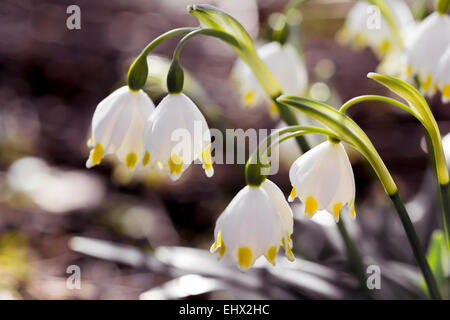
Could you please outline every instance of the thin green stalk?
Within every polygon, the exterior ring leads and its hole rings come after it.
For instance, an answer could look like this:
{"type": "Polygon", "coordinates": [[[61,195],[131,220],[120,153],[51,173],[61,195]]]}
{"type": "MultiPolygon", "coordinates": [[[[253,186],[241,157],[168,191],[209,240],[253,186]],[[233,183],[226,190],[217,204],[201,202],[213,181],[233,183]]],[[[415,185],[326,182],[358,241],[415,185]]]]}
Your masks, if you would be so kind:
{"type": "MultiPolygon", "coordinates": [[[[450,249],[450,237],[449,233],[450,227],[450,214],[449,191],[449,184],[440,184],[437,178],[438,186],[438,190],[440,202],[441,210],[442,221],[447,244],[450,249]]],[[[430,136],[425,129],[425,136],[429,157],[430,166],[432,167],[437,179],[436,172],[436,166],[434,154],[433,147],[430,136]]]]}
{"type": "Polygon", "coordinates": [[[360,102],[371,101],[376,101],[388,103],[400,108],[412,115],[421,122],[425,129],[424,132],[426,140],[430,162],[432,168],[436,175],[440,200],[443,224],[446,236],[447,242],[450,246],[450,237],[448,232],[450,229],[450,208],[448,196],[448,183],[441,183],[437,167],[435,154],[437,153],[436,150],[440,146],[434,146],[430,133],[435,131],[429,128],[434,126],[427,125],[421,113],[399,101],[391,98],[375,95],[363,95],[351,99],[342,105],[339,112],[344,113],[352,106],[360,102]]]}
{"type": "Polygon", "coordinates": [[[409,217],[403,201],[400,195],[397,190],[397,192],[389,196],[393,203],[396,209],[413,251],[413,253],[418,263],[428,287],[428,291],[431,298],[435,300],[440,300],[442,299],[435,279],[430,267],[426,258],[425,252],[415,230],[415,229],[409,217]]]}
{"type": "Polygon", "coordinates": [[[440,198],[441,206],[443,209],[444,230],[445,232],[447,243],[447,247],[450,248],[450,237],[449,233],[450,229],[450,214],[449,216],[450,208],[450,203],[449,184],[444,184],[446,185],[440,185],[439,187],[440,193],[440,198]]]}
{"type": "Polygon", "coordinates": [[[361,289],[367,291],[366,275],[365,268],[363,261],[359,252],[357,248],[349,235],[344,222],[343,219],[339,219],[337,226],[340,233],[343,239],[347,254],[349,258],[350,262],[350,268],[351,270],[357,278],[360,284],[361,289]]]}
{"type": "MultiPolygon", "coordinates": [[[[294,126],[299,124],[298,120],[293,110],[290,108],[284,105],[277,102],[275,97],[274,99],[273,97],[273,102],[277,105],[280,115],[281,119],[289,126],[294,126]]],[[[296,141],[300,148],[303,153],[307,152],[310,148],[309,144],[303,135],[296,137],[296,141]]]]}
{"type": "Polygon", "coordinates": [[[161,43],[166,40],[172,37],[183,35],[187,34],[191,32],[199,29],[199,27],[183,27],[181,28],[177,28],[169,31],[163,34],[162,34],[149,43],[142,51],[140,55],[141,56],[146,56],[155,48],[161,43]]]}

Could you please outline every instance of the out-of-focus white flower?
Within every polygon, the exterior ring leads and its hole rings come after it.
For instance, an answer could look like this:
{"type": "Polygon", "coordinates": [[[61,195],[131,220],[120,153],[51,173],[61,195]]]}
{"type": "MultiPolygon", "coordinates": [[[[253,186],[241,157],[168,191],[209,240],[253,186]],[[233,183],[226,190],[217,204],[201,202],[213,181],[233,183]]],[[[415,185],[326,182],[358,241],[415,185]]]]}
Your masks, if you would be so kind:
{"type": "Polygon", "coordinates": [[[178,179],[184,171],[193,161],[200,160],[203,164],[207,176],[211,177],[214,173],[212,165],[211,150],[211,137],[207,123],[203,115],[194,103],[185,95],[181,93],[179,94],[168,94],[159,104],[146,123],[144,133],[146,156],[146,163],[158,164],[160,168],[165,169],[169,172],[170,177],[174,180],[178,179]]]}
{"type": "Polygon", "coordinates": [[[449,44],[444,54],[441,58],[438,67],[437,78],[436,83],[438,88],[441,92],[442,102],[446,103],[450,101],[450,38],[449,40],[449,44]]]}
{"type": "Polygon", "coordinates": [[[405,72],[407,77],[417,76],[421,86],[421,91],[425,94],[431,95],[437,90],[437,79],[439,71],[439,63],[449,45],[450,39],[450,17],[446,14],[442,14],[434,12],[423,20],[406,39],[405,48],[406,71],[405,72]]]}
{"type": "Polygon", "coordinates": [[[92,149],[85,165],[89,168],[99,164],[104,156],[108,154],[115,154],[119,160],[129,168],[141,167],[145,162],[143,136],[144,125],[146,120],[154,110],[154,105],[150,98],[142,90],[136,91],[132,91],[127,86],[123,86],[112,93],[98,104],[93,116],[92,123],[92,135],[88,142],[88,146],[92,149]]]}
{"type": "MultiPolygon", "coordinates": [[[[338,32],[338,39],[342,42],[347,43],[351,43],[357,48],[369,47],[380,57],[384,57],[387,53],[400,47],[387,21],[382,16],[381,12],[374,10],[376,7],[364,1],[358,1],[352,8],[348,14],[346,20],[344,27],[338,32]]],[[[414,25],[414,18],[407,4],[402,0],[386,0],[386,4],[391,10],[392,14],[400,33],[403,34],[414,25]]]]}
{"type": "Polygon", "coordinates": [[[342,144],[329,141],[325,141],[304,154],[297,159],[292,166],[289,173],[291,183],[293,188],[288,201],[293,201],[296,196],[305,204],[305,214],[309,217],[313,216],[317,210],[326,210],[332,214],[337,222],[344,207],[349,210],[353,219],[355,216],[355,185],[352,167],[345,150],[342,144]]]}
{"type": "Polygon", "coordinates": [[[284,247],[286,255],[291,262],[294,258],[292,251],[292,242],[290,238],[293,231],[293,217],[291,209],[280,189],[267,178],[259,187],[245,186],[234,198],[217,220],[214,233],[215,241],[210,250],[218,253],[220,257],[228,256],[235,260],[243,270],[247,270],[259,257],[264,255],[268,261],[274,265],[276,254],[280,246],[284,247]]]}
{"type": "MultiPolygon", "coordinates": [[[[300,95],[306,90],[308,78],[306,67],[302,59],[292,45],[288,44],[282,45],[276,41],[265,44],[256,50],[259,56],[271,72],[279,84],[284,94],[293,95],[300,95]]],[[[250,107],[256,106],[264,102],[270,102],[269,98],[260,85],[250,69],[240,58],[235,63],[231,75],[232,79],[241,96],[243,107],[250,107]]]]}

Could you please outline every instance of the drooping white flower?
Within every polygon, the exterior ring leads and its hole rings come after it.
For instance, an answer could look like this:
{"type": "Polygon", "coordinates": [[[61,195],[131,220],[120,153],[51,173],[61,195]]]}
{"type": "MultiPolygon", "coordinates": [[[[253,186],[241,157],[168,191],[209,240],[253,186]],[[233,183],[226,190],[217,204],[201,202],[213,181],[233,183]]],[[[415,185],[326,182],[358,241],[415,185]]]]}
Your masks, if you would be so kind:
{"type": "MultiPolygon", "coordinates": [[[[284,94],[293,95],[300,95],[306,90],[308,78],[306,66],[294,47],[288,43],[283,45],[275,41],[266,44],[257,49],[257,53],[278,82],[284,94]]],[[[238,89],[244,107],[251,107],[256,106],[264,102],[270,102],[269,98],[260,85],[250,68],[239,58],[235,63],[231,75],[232,79],[238,89]]]]}
{"type": "Polygon", "coordinates": [[[307,152],[298,158],[291,167],[289,174],[291,183],[293,188],[288,201],[293,201],[296,196],[305,204],[305,214],[309,217],[315,214],[317,210],[326,210],[334,216],[337,222],[342,209],[347,208],[350,212],[353,219],[355,216],[355,185],[353,171],[348,157],[342,144],[329,141],[325,141],[307,152]]]}
{"type": "Polygon", "coordinates": [[[446,51],[439,61],[437,76],[436,84],[441,93],[442,103],[446,103],[450,101],[450,40],[448,45],[446,51]]]}
{"type": "Polygon", "coordinates": [[[236,261],[242,270],[247,270],[260,257],[264,255],[270,263],[275,264],[275,258],[280,246],[284,247],[286,255],[291,262],[294,258],[292,251],[292,242],[290,238],[293,231],[293,217],[291,209],[280,189],[267,178],[259,187],[246,186],[236,195],[217,220],[214,233],[215,241],[210,250],[212,253],[218,252],[220,258],[226,256],[236,261]]]}
{"type": "Polygon", "coordinates": [[[98,104],[93,116],[92,123],[92,135],[88,142],[88,146],[92,149],[85,165],[89,168],[99,164],[105,155],[110,154],[115,154],[120,161],[130,168],[140,167],[145,164],[146,160],[144,153],[143,133],[145,121],[153,111],[155,107],[151,99],[142,90],[136,91],[132,91],[127,86],[123,86],[112,93],[98,104]]]}
{"type": "Polygon", "coordinates": [[[425,94],[432,95],[437,89],[436,83],[439,70],[439,63],[449,45],[450,39],[450,17],[446,14],[441,14],[435,11],[423,20],[406,39],[405,46],[405,51],[406,69],[405,73],[407,77],[417,76],[421,86],[421,91],[425,94]]]}
{"type": "Polygon", "coordinates": [[[212,165],[211,148],[211,138],[208,126],[204,117],[192,100],[182,93],[178,94],[168,94],[159,104],[146,123],[144,133],[146,155],[148,154],[149,162],[153,164],[158,164],[160,168],[165,169],[169,172],[170,177],[174,180],[178,179],[191,163],[197,160],[202,162],[207,176],[211,177],[214,173],[212,165]]]}
{"type": "MultiPolygon", "coordinates": [[[[358,1],[352,8],[348,14],[344,26],[340,31],[337,38],[342,42],[347,43],[351,43],[357,48],[369,47],[380,57],[385,57],[387,53],[397,49],[400,47],[388,23],[384,18],[378,8],[364,1],[358,1]]],[[[402,0],[386,0],[386,4],[390,9],[399,31],[402,35],[409,30],[414,24],[414,18],[407,4],[402,0]]]]}

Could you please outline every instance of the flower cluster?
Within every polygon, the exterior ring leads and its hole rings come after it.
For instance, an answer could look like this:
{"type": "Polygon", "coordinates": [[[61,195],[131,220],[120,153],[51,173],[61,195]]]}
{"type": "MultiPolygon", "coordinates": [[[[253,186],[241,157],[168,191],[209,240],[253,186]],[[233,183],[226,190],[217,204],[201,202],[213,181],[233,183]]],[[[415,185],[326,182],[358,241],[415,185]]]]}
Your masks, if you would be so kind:
{"type": "Polygon", "coordinates": [[[211,177],[213,173],[211,154],[211,139],[209,129],[205,119],[195,104],[183,93],[167,95],[156,108],[150,98],[142,90],[134,91],[125,86],[115,91],[98,104],[92,119],[92,135],[88,142],[88,146],[92,149],[85,165],[89,168],[99,164],[107,154],[113,154],[130,169],[136,169],[154,165],[166,170],[173,180],[177,180],[190,164],[197,160],[201,161],[207,176],[211,177]],[[200,130],[201,135],[195,134],[194,130],[200,130]],[[185,138],[178,143],[175,139],[185,138]],[[178,132],[181,136],[173,136],[178,132]]]}
{"type": "MultiPolygon", "coordinates": [[[[261,256],[265,256],[268,261],[275,265],[275,257],[281,245],[288,259],[292,261],[294,257],[292,250],[293,215],[289,205],[280,189],[267,178],[260,186],[247,186],[238,193],[217,220],[214,233],[215,241],[211,248],[211,252],[219,254],[219,258],[228,257],[237,262],[241,269],[246,270],[261,256]]],[[[355,186],[352,168],[348,157],[341,142],[326,141],[307,152],[298,158],[291,167],[289,175],[293,187],[288,201],[293,201],[297,196],[303,203],[306,217],[311,217],[319,210],[325,210],[334,216],[337,222],[341,213],[345,210],[350,213],[351,217],[355,218],[355,186]]]]}

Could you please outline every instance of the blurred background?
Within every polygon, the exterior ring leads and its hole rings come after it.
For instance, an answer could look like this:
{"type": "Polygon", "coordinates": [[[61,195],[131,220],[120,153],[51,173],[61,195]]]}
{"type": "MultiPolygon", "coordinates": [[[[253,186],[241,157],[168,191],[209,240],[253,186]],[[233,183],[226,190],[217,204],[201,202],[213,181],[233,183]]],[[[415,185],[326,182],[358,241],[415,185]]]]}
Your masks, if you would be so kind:
{"type": "MultiPolygon", "coordinates": [[[[306,221],[295,204],[294,264],[279,256],[275,269],[262,261],[245,274],[226,262],[219,262],[207,251],[212,243],[215,221],[232,198],[245,184],[242,165],[215,165],[215,176],[208,180],[200,166],[191,166],[179,181],[174,183],[163,173],[152,170],[132,175],[112,158],[89,170],[84,167],[89,152],[85,143],[90,135],[90,123],[96,105],[113,90],[123,84],[128,66],[147,43],[162,33],[176,27],[197,25],[197,20],[186,12],[186,5],[194,3],[210,3],[222,8],[237,18],[255,39],[263,37],[268,17],[284,7],[286,1],[267,0],[253,1],[136,0],[128,1],[2,0],[0,8],[0,299],[216,299],[255,298],[260,299],[425,298],[419,272],[395,212],[367,163],[356,154],[351,155],[357,186],[357,221],[348,221],[347,226],[367,264],[375,264],[381,267],[382,289],[362,293],[348,266],[342,241],[333,222],[325,216],[306,221]],[[81,30],[69,30],[66,26],[67,6],[77,4],[81,10],[81,30]],[[81,289],[70,290],[66,285],[70,265],[80,266],[81,289]]],[[[308,71],[309,85],[307,95],[338,106],[344,101],[361,94],[390,94],[365,75],[376,69],[380,61],[370,49],[355,49],[336,40],[336,35],[354,1],[314,0],[301,4],[296,21],[299,41],[308,71]]],[[[409,115],[383,104],[366,103],[348,112],[370,137],[392,174],[405,198],[423,244],[428,248],[432,232],[439,227],[440,214],[433,177],[429,171],[421,126],[409,115]]],[[[243,109],[229,77],[236,55],[231,49],[214,39],[198,37],[187,44],[182,53],[182,64],[189,73],[189,93],[204,113],[211,128],[275,128],[279,123],[266,108],[243,109]]],[[[156,103],[164,96],[164,71],[178,39],[169,39],[154,51],[147,91],[156,103]]],[[[435,96],[430,103],[443,135],[450,131],[450,110],[435,96]]],[[[288,172],[290,164],[287,160],[273,180],[288,195],[290,191],[288,172]]],[[[291,150],[282,159],[294,159],[298,154],[291,150]]],[[[412,9],[419,2],[407,1],[412,9]]]]}

